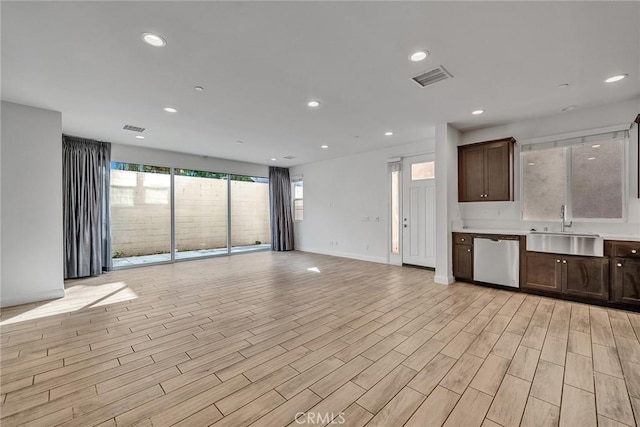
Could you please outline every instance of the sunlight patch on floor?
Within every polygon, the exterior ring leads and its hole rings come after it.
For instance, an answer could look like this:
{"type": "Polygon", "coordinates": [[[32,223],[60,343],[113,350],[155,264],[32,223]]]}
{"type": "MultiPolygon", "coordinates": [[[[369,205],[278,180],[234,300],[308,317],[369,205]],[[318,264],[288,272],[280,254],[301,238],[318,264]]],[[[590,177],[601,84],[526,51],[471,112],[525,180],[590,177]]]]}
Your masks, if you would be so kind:
{"type": "MultiPolygon", "coordinates": [[[[29,308],[25,307],[25,311],[16,315],[12,315],[15,311],[11,308],[3,309],[3,316],[8,318],[0,320],[0,326],[18,323],[24,321],[38,319],[53,315],[73,312],[85,308],[89,308],[103,306],[110,304],[136,299],[139,296],[122,281],[98,285],[87,285],[77,284],[66,289],[65,292],[65,297],[40,304],[33,308],[29,308]]],[[[19,312],[20,308],[16,307],[15,312],[19,312]]]]}

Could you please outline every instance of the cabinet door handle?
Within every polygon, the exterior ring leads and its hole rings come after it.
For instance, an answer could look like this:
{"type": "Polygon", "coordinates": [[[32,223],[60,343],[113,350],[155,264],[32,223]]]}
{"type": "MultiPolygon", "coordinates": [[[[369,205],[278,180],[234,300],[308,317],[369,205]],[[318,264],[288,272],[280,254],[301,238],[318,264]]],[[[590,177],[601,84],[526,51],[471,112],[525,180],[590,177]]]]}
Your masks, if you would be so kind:
{"type": "Polygon", "coordinates": [[[464,242],[465,240],[465,238],[461,238],[461,241],[464,242]]]}
{"type": "Polygon", "coordinates": [[[467,252],[471,252],[471,249],[467,249],[467,252]]]}
{"type": "Polygon", "coordinates": [[[555,261],[558,263],[560,263],[560,260],[558,259],[555,261]]]}
{"type": "Polygon", "coordinates": [[[624,265],[621,263],[617,263],[617,267],[621,267],[624,265]]]}
{"type": "Polygon", "coordinates": [[[563,260],[562,263],[565,264],[568,262],[565,260],[563,260]]]}
{"type": "Polygon", "coordinates": [[[637,252],[637,250],[636,249],[632,249],[631,252],[632,254],[636,254],[637,252]]]}

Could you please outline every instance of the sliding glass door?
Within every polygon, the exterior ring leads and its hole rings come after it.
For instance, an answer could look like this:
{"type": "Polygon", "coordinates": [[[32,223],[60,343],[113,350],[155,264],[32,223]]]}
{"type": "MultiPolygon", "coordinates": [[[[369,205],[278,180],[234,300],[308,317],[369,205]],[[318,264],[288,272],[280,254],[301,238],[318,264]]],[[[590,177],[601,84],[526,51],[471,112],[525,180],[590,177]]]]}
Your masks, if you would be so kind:
{"type": "Polygon", "coordinates": [[[246,252],[270,247],[269,188],[268,179],[264,178],[238,175],[230,175],[231,213],[231,252],[246,252]]]}
{"type": "Polygon", "coordinates": [[[258,177],[127,163],[111,162],[111,195],[110,200],[113,267],[120,268],[144,264],[170,262],[180,260],[268,249],[270,245],[269,192],[268,179],[258,177]]]}
{"type": "Polygon", "coordinates": [[[228,189],[227,174],[181,169],[174,169],[175,205],[175,259],[183,259],[224,254],[228,254],[228,189]]]}
{"type": "Polygon", "coordinates": [[[171,177],[169,168],[128,163],[112,162],[110,179],[111,189],[110,199],[111,221],[112,255],[114,268],[125,267],[135,265],[171,261],[171,177]]]}

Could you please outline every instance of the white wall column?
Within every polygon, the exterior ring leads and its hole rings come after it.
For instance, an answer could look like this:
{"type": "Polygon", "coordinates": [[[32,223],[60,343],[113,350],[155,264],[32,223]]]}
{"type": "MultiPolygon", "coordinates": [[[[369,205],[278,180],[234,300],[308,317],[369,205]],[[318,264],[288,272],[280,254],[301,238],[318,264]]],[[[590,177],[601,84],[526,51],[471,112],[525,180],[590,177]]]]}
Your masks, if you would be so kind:
{"type": "Polygon", "coordinates": [[[434,281],[441,284],[449,284],[454,281],[452,269],[452,251],[451,226],[452,220],[458,217],[457,186],[457,148],[460,138],[460,133],[447,122],[436,126],[435,142],[436,164],[436,269],[434,281]]]}
{"type": "Polygon", "coordinates": [[[1,302],[2,307],[56,298],[64,296],[63,269],[62,157],[62,146],[61,113],[2,101],[2,112],[1,125],[1,234],[1,302]]]}

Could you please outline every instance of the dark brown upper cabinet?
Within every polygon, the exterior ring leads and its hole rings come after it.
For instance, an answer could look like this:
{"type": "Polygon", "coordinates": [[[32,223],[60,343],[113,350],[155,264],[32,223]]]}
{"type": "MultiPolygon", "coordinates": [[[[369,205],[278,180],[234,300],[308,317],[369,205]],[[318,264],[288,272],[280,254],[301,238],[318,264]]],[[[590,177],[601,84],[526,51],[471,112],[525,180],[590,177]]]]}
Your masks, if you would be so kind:
{"type": "Polygon", "coordinates": [[[503,139],[483,142],[458,147],[458,202],[499,201],[513,201],[513,175],[514,149],[515,139],[511,137],[503,139]]]}

